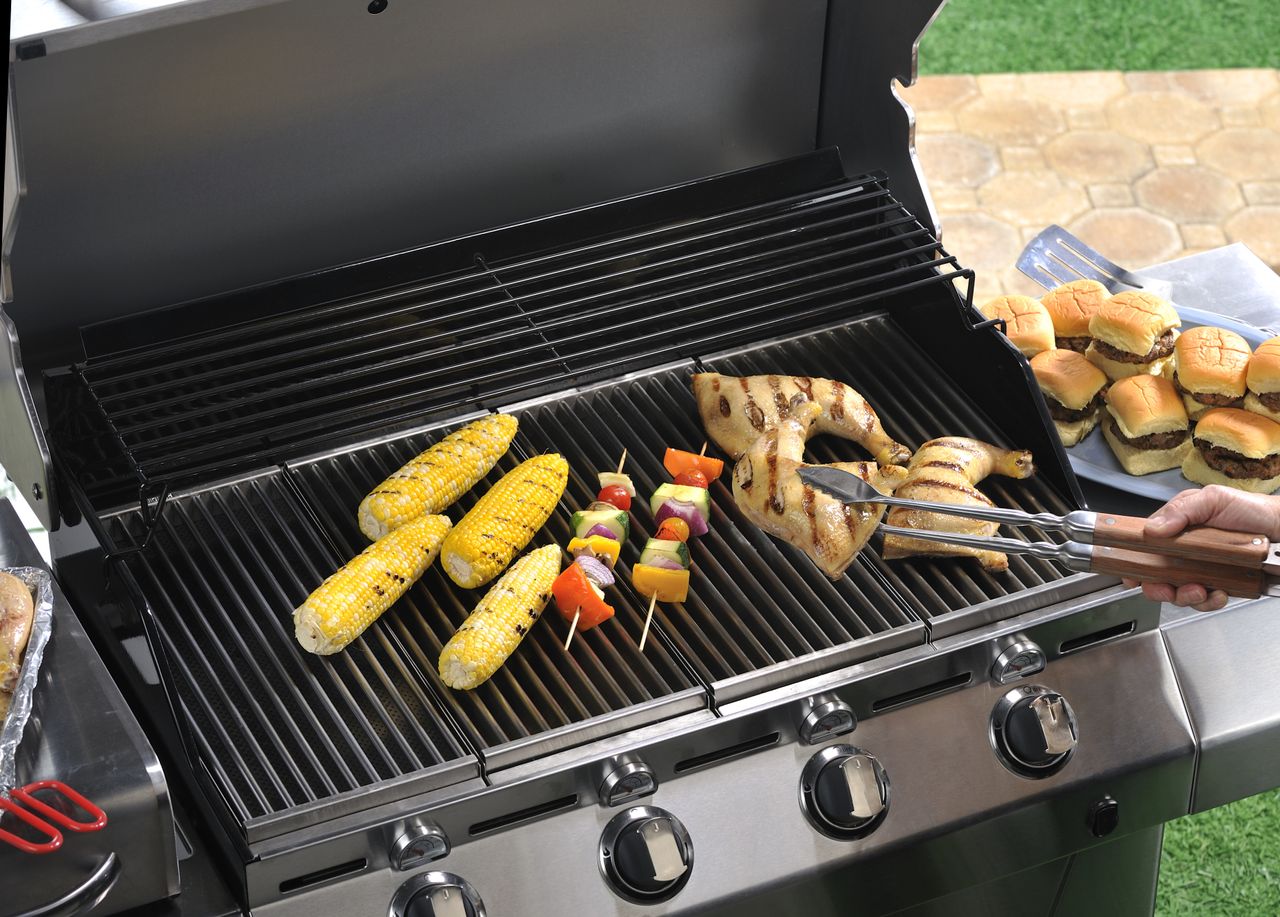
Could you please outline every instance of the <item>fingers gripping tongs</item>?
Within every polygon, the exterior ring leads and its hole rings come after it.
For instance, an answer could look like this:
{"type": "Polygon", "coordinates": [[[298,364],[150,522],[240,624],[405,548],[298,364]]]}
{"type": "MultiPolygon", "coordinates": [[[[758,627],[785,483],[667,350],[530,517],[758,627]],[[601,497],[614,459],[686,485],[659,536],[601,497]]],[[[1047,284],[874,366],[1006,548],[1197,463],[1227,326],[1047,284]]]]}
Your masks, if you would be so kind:
{"type": "Polygon", "coordinates": [[[1168,539],[1144,536],[1145,519],[1079,510],[1062,515],[989,507],[962,506],[884,496],[857,476],[837,469],[813,466],[797,471],[803,481],[845,503],[876,503],[1018,526],[1028,525],[1064,533],[1070,540],[1060,544],[881,525],[879,530],[886,534],[1000,552],[1033,555],[1058,562],[1074,571],[1113,575],[1175,585],[1199,584],[1243,599],[1280,594],[1280,545],[1273,545],[1267,537],[1203,527],[1190,529],[1168,539]]]}

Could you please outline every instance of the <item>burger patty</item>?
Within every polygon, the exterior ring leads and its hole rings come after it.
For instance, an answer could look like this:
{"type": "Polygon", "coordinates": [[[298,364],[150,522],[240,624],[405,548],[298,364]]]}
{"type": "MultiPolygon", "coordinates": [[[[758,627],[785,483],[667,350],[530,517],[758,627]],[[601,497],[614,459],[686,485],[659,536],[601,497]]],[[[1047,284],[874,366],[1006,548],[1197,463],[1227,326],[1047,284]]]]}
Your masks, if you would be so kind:
{"type": "Polygon", "coordinates": [[[1120,441],[1125,444],[1138,449],[1155,450],[1171,449],[1183,443],[1189,437],[1189,432],[1185,430],[1156,433],[1132,438],[1125,436],[1118,426],[1114,418],[1108,418],[1110,432],[1120,441]]]}
{"type": "Polygon", "coordinates": [[[1273,411],[1280,411],[1280,391],[1276,392],[1269,392],[1256,395],[1261,404],[1273,411]]]}
{"type": "Polygon", "coordinates": [[[1099,339],[1094,341],[1097,351],[1112,361],[1136,364],[1149,363],[1155,360],[1169,355],[1173,351],[1175,336],[1174,329],[1170,329],[1157,339],[1148,353],[1141,356],[1119,349],[1099,339]]]}
{"type": "Polygon", "coordinates": [[[1261,459],[1253,459],[1220,446],[1216,446],[1197,438],[1193,442],[1200,451],[1207,465],[1234,479],[1243,479],[1248,478],[1265,479],[1280,476],[1280,454],[1273,454],[1261,459]]]}
{"type": "Polygon", "coordinates": [[[1054,398],[1046,393],[1045,400],[1050,414],[1053,419],[1067,423],[1077,422],[1092,416],[1099,410],[1103,403],[1103,397],[1101,389],[1084,408],[1077,410],[1067,408],[1054,398]]]}
{"type": "Polygon", "coordinates": [[[1082,336],[1056,337],[1056,346],[1060,349],[1068,349],[1083,354],[1089,345],[1094,339],[1088,335],[1082,336]]]}
{"type": "Polygon", "coordinates": [[[1237,397],[1229,395],[1191,392],[1182,385],[1175,370],[1173,381],[1176,389],[1181,393],[1204,405],[1214,407],[1241,407],[1243,403],[1243,396],[1237,397]]]}

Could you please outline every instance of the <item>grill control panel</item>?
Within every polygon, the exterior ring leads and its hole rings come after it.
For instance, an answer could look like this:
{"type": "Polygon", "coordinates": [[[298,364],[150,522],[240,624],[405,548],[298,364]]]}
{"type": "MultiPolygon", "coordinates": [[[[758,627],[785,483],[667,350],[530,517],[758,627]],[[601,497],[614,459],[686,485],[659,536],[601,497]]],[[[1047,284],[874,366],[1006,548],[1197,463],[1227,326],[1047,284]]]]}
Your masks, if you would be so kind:
{"type": "Polygon", "coordinates": [[[693,863],[693,846],[689,835],[681,821],[669,812],[655,807],[639,806],[625,810],[608,823],[601,838],[599,849],[600,867],[608,882],[619,895],[637,903],[654,903],[669,899],[682,889],[690,877],[693,863]]]}
{"type": "Polygon", "coordinates": [[[810,759],[802,773],[800,791],[802,807],[813,826],[825,835],[842,840],[852,840],[867,836],[882,824],[888,813],[890,798],[890,783],[886,771],[875,757],[861,749],[850,745],[836,745],[824,749],[810,759]]]}

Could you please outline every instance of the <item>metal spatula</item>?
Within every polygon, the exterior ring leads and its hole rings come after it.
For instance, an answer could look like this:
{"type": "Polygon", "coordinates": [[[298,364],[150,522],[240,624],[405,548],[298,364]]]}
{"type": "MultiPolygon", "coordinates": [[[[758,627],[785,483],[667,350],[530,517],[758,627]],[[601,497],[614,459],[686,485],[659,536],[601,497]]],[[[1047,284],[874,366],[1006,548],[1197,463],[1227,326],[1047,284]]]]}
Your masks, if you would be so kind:
{"type": "Polygon", "coordinates": [[[1129,289],[1145,291],[1166,299],[1172,299],[1173,289],[1171,283],[1127,270],[1109,260],[1062,227],[1056,224],[1049,226],[1027,244],[1017,262],[1018,269],[1047,290],[1068,282],[1080,279],[1091,279],[1100,282],[1113,294],[1129,289]]]}

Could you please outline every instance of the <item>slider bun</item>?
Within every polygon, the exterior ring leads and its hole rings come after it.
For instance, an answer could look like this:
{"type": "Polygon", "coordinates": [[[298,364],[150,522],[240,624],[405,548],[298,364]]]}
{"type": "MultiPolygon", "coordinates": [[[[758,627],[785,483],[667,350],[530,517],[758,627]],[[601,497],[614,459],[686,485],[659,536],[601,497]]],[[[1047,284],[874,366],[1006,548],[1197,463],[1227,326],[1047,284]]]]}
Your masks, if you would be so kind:
{"type": "Polygon", "coordinates": [[[1064,447],[1072,447],[1078,443],[1093,430],[1098,423],[1100,411],[1095,411],[1085,418],[1074,422],[1066,422],[1054,419],[1054,424],[1064,447]]]}
{"type": "Polygon", "coordinates": [[[1217,484],[1255,493],[1270,494],[1280,487],[1280,475],[1268,479],[1252,478],[1232,478],[1221,472],[1208,466],[1200,452],[1194,449],[1182,461],[1182,475],[1190,481],[1202,484],[1217,484]]]}
{"type": "Polygon", "coordinates": [[[1280,424],[1254,413],[1236,408],[1214,408],[1203,415],[1196,428],[1195,437],[1212,445],[1221,447],[1253,459],[1265,458],[1280,452],[1280,424]]]}
{"type": "Polygon", "coordinates": [[[1184,406],[1191,421],[1196,422],[1207,412],[1214,409],[1213,406],[1204,404],[1197,401],[1188,395],[1182,394],[1184,406]]]}
{"type": "Polygon", "coordinates": [[[1247,375],[1247,387],[1258,394],[1280,391],[1280,337],[1274,337],[1260,344],[1250,360],[1247,375]]]}
{"type": "Polygon", "coordinates": [[[1094,313],[1089,325],[1090,335],[1120,350],[1139,355],[1147,354],[1160,336],[1170,329],[1180,327],[1181,321],[1171,304],[1151,294],[1140,292],[1123,292],[1109,299],[1094,313]]]}
{"type": "Polygon", "coordinates": [[[1188,417],[1180,395],[1169,380],[1159,376],[1144,375],[1125,378],[1114,383],[1107,391],[1106,398],[1108,409],[1115,418],[1121,431],[1126,437],[1133,438],[1152,434],[1188,430],[1188,417]]]}
{"type": "Polygon", "coordinates": [[[1199,326],[1181,333],[1175,343],[1178,380],[1184,388],[1191,392],[1241,397],[1245,394],[1247,374],[1250,362],[1251,351],[1247,341],[1233,331],[1210,326],[1199,326]]]}
{"type": "Polygon", "coordinates": [[[1184,463],[1188,454],[1194,452],[1190,437],[1171,449],[1158,450],[1137,448],[1122,442],[1113,435],[1109,424],[1103,424],[1103,435],[1127,474],[1134,475],[1143,475],[1175,468],[1184,463]]]}
{"type": "Polygon", "coordinates": [[[1245,396],[1244,405],[1244,409],[1248,411],[1277,422],[1280,422],[1280,412],[1273,411],[1265,406],[1256,395],[1251,392],[1245,396]]]}
{"type": "Polygon", "coordinates": [[[1043,351],[1053,349],[1055,345],[1054,326],[1045,308],[1038,300],[1022,295],[1010,295],[997,297],[983,304],[979,311],[988,319],[1005,319],[1007,336],[1028,359],[1043,351]]]}
{"type": "Polygon", "coordinates": [[[1079,410],[1084,408],[1107,382],[1107,378],[1103,372],[1078,353],[1065,349],[1056,349],[1040,352],[1029,361],[1041,390],[1070,410],[1079,410]]]}
{"type": "Polygon", "coordinates": [[[1116,380],[1139,375],[1168,375],[1167,371],[1172,365],[1173,355],[1156,359],[1149,363],[1130,363],[1113,360],[1097,351],[1094,345],[1090,344],[1085,353],[1086,359],[1104,372],[1109,379],[1116,380]]]}
{"type": "Polygon", "coordinates": [[[1100,283],[1093,280],[1082,279],[1060,285],[1042,297],[1041,301],[1049,314],[1057,335],[1061,337],[1077,337],[1090,335],[1089,327],[1092,316],[1105,302],[1109,296],[1107,289],[1100,283]]]}

